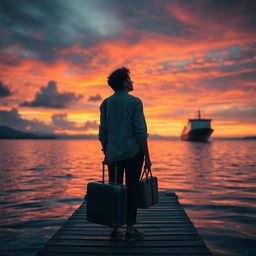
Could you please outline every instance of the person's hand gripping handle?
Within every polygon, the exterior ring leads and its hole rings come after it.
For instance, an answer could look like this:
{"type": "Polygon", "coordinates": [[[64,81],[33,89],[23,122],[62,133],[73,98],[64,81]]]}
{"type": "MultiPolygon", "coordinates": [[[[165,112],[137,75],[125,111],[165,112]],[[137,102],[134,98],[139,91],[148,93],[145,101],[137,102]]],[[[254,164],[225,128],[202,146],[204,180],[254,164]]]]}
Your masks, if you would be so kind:
{"type": "Polygon", "coordinates": [[[145,161],[144,168],[146,169],[150,169],[152,165],[152,163],[150,159],[150,156],[148,155],[146,156],[145,157],[145,161]]]}

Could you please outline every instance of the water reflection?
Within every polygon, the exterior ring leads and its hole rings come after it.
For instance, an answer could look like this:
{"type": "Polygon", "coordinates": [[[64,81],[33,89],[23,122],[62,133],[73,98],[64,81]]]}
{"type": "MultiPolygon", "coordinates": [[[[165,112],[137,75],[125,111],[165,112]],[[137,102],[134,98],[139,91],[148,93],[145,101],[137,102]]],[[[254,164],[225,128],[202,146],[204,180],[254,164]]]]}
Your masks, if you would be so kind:
{"type": "MultiPolygon", "coordinates": [[[[39,140],[1,140],[0,155],[1,220],[3,232],[1,236],[3,242],[6,246],[3,253],[11,252],[16,255],[33,255],[54,232],[62,222],[66,220],[81,202],[88,182],[101,179],[101,165],[102,155],[99,142],[90,140],[39,140]],[[25,231],[26,237],[21,236],[25,231]]],[[[160,190],[172,189],[178,193],[180,200],[209,246],[218,255],[250,255],[250,251],[255,248],[250,239],[255,235],[253,227],[255,208],[254,195],[256,191],[255,186],[255,176],[256,162],[253,156],[256,150],[256,143],[252,141],[214,141],[210,143],[202,143],[178,141],[149,141],[153,165],[152,172],[158,176],[160,190]],[[235,242],[237,247],[230,246],[235,242]]]]}

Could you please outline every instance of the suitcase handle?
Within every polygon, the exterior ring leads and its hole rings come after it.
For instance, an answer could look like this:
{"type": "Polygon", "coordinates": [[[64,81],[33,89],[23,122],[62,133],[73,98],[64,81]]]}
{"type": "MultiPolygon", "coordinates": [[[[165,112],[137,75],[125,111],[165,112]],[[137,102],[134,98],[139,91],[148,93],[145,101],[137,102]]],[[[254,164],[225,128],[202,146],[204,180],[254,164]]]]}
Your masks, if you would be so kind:
{"type": "MultiPolygon", "coordinates": [[[[105,165],[107,165],[110,163],[108,161],[104,160],[102,162],[102,183],[105,183],[105,165]]],[[[117,164],[115,161],[114,165],[115,163],[115,181],[113,182],[117,183],[117,164]]]]}

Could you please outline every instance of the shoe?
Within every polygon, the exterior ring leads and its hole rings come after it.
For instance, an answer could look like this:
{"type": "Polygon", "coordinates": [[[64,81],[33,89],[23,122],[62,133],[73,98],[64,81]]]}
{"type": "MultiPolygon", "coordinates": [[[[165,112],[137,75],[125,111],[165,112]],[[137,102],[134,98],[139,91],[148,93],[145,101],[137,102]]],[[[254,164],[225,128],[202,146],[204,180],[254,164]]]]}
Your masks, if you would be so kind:
{"type": "Polygon", "coordinates": [[[112,230],[110,234],[111,239],[114,240],[122,240],[124,235],[123,234],[123,233],[120,229],[116,228],[112,230]]]}
{"type": "Polygon", "coordinates": [[[138,240],[144,237],[144,232],[137,229],[138,228],[133,228],[133,232],[129,231],[126,232],[125,239],[126,242],[130,242],[138,240]]]}

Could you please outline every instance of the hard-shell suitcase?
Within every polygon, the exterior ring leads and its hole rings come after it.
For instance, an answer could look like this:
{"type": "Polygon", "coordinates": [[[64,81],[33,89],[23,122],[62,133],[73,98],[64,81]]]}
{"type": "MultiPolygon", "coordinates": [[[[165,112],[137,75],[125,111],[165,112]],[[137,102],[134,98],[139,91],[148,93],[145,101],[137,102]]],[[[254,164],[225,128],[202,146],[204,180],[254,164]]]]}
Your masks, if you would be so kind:
{"type": "Polygon", "coordinates": [[[138,196],[137,203],[137,207],[145,209],[150,207],[158,203],[159,202],[158,193],[158,182],[157,177],[152,176],[152,174],[151,169],[144,169],[144,171],[141,176],[139,183],[138,196]],[[146,177],[144,178],[143,179],[144,173],[146,177]]]}
{"type": "MultiPolygon", "coordinates": [[[[127,189],[126,185],[115,183],[105,183],[104,178],[104,160],[103,163],[103,180],[98,182],[92,182],[88,183],[87,188],[87,194],[86,198],[87,202],[87,220],[96,223],[106,225],[112,227],[119,227],[126,224],[127,200],[127,189]]],[[[116,177],[116,170],[115,175],[116,177]]]]}

